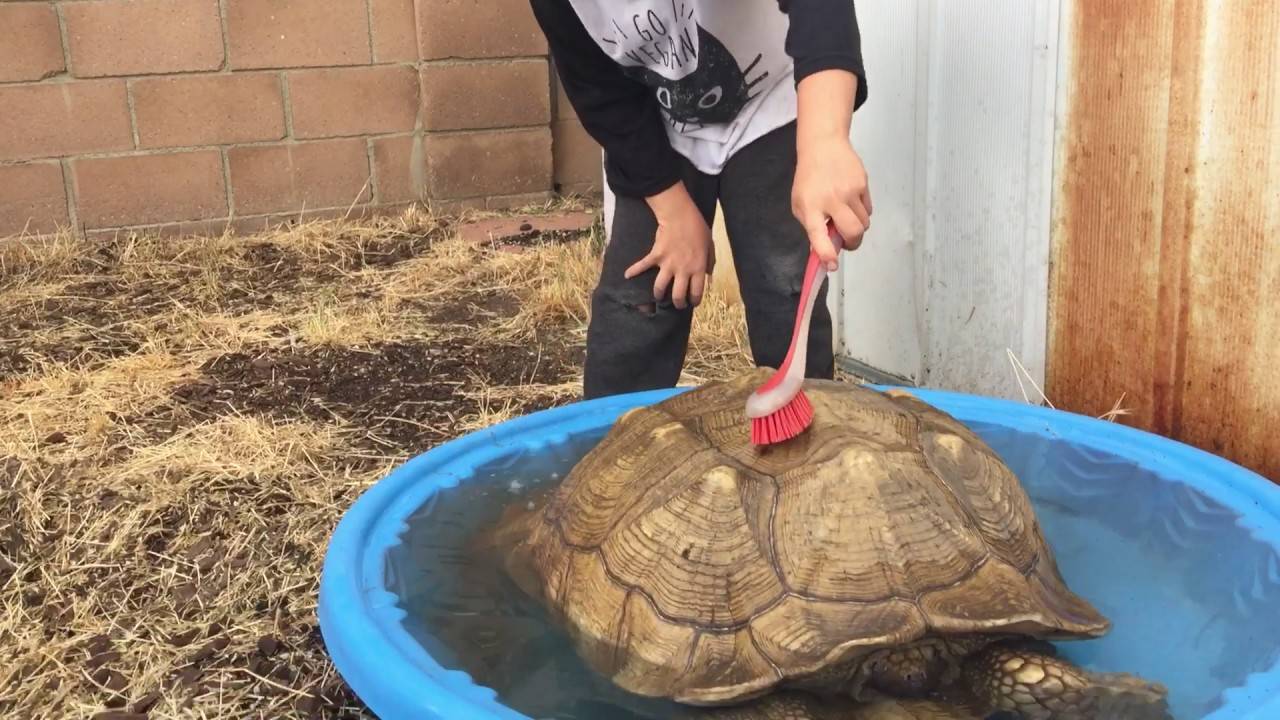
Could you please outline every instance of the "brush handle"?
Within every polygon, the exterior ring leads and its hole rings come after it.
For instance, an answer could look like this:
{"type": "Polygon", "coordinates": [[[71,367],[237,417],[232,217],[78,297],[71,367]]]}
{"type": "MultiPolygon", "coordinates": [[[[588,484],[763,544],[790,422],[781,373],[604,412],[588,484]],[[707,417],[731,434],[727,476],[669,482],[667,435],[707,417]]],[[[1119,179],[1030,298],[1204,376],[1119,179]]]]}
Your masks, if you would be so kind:
{"type": "MultiPolygon", "coordinates": [[[[807,350],[811,315],[818,295],[817,290],[826,277],[827,270],[815,251],[811,250],[806,268],[790,347],[784,361],[775,374],[747,400],[747,417],[758,418],[772,414],[790,402],[799,391],[803,384],[807,358],[807,350]]],[[[838,253],[843,248],[843,240],[829,220],[827,224],[828,233],[838,253]]]]}

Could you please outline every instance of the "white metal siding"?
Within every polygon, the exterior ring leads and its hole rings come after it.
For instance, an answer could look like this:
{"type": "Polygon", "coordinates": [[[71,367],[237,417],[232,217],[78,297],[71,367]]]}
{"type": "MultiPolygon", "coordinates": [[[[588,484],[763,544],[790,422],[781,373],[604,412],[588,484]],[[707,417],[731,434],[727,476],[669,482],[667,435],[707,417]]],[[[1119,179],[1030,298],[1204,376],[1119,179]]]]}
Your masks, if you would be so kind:
{"type": "Polygon", "coordinates": [[[869,168],[875,211],[867,249],[850,258],[842,278],[842,335],[845,353],[852,358],[930,386],[1009,397],[1022,397],[1008,358],[1009,349],[1026,365],[1036,383],[1043,385],[1048,271],[1049,215],[1057,66],[1058,0],[921,1],[911,5],[879,3],[858,4],[872,99],[855,120],[853,139],[869,168]],[[909,207],[913,217],[909,223],[900,217],[909,207]]]}

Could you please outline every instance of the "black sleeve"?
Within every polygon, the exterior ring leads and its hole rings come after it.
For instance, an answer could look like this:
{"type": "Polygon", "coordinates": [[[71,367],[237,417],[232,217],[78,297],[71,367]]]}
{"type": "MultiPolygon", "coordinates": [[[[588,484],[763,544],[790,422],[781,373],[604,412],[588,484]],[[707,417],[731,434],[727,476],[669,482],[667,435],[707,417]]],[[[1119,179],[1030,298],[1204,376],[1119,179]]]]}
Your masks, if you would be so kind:
{"type": "Polygon", "coordinates": [[[790,25],[785,45],[786,52],[794,59],[794,80],[797,84],[807,76],[827,69],[842,69],[853,73],[858,79],[854,109],[860,108],[867,98],[867,84],[861,49],[860,34],[853,0],[778,0],[780,10],[790,16],[790,25]]]}
{"type": "Polygon", "coordinates": [[[565,93],[584,128],[604,149],[606,178],[612,190],[620,196],[646,197],[671,187],[681,178],[681,158],[671,146],[665,127],[665,121],[650,89],[624,74],[620,66],[594,42],[567,0],[531,0],[534,15],[548,41],[549,50],[565,93]]]}

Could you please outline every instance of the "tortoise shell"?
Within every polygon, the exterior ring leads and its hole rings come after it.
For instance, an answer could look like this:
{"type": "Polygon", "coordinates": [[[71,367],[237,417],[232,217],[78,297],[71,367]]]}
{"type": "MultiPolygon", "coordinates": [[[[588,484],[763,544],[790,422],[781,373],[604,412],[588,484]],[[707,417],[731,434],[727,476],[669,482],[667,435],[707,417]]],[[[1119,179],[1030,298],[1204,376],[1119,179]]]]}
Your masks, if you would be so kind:
{"type": "Polygon", "coordinates": [[[804,388],[816,411],[811,428],[789,443],[763,448],[751,444],[745,399],[768,375],[762,369],[725,382],[709,384],[625,414],[569,474],[529,523],[523,546],[536,590],[591,666],[629,692],[703,706],[736,702],[832,673],[843,675],[871,653],[933,637],[1096,637],[1110,629],[1106,618],[1065,586],[1022,486],[994,451],[956,419],[906,393],[888,394],[846,383],[809,380],[804,388]]]}

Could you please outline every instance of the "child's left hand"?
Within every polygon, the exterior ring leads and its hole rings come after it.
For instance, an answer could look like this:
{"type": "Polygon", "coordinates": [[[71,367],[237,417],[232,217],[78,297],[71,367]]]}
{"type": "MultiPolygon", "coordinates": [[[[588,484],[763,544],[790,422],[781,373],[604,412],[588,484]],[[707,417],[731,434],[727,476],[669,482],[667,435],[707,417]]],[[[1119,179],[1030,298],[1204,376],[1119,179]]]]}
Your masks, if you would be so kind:
{"type": "Polygon", "coordinates": [[[843,238],[845,250],[856,250],[870,226],[872,207],[866,170],[847,136],[835,135],[828,138],[809,142],[799,151],[792,193],[792,210],[808,234],[811,246],[830,271],[836,270],[836,254],[827,231],[828,218],[843,238]]]}

